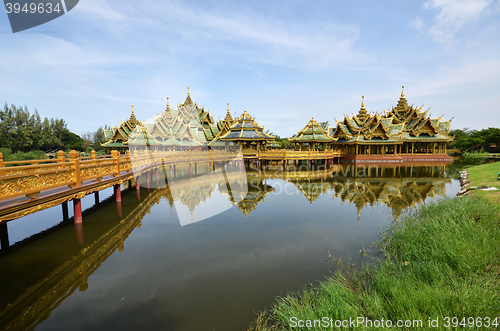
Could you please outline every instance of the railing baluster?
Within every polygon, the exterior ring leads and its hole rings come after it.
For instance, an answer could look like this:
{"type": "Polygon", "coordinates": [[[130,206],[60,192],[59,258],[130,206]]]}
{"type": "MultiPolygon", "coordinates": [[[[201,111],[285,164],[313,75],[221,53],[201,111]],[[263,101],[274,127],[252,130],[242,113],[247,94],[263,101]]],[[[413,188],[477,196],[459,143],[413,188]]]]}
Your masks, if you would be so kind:
{"type": "Polygon", "coordinates": [[[77,151],[73,150],[68,153],[70,161],[74,163],[74,175],[75,187],[77,187],[81,186],[81,182],[80,163],[79,154],[77,151]]]}

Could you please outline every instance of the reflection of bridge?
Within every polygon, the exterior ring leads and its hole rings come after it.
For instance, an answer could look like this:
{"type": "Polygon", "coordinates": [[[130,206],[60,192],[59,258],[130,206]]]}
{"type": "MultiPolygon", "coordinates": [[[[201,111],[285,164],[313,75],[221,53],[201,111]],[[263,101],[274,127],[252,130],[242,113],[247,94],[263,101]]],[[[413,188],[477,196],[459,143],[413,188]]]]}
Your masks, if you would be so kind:
{"type": "MultiPolygon", "coordinates": [[[[102,225],[102,219],[99,224],[85,223],[90,237],[85,237],[88,243],[85,247],[72,245],[68,242],[62,255],[69,257],[63,263],[47,274],[41,273],[33,263],[44,263],[38,260],[30,263],[21,263],[32,251],[29,243],[21,249],[9,253],[0,260],[0,265],[5,266],[14,265],[18,268],[9,268],[9,272],[2,273],[0,279],[4,285],[26,279],[26,274],[33,274],[33,269],[40,273],[39,278],[31,280],[23,293],[2,290],[3,300],[9,300],[8,304],[1,302],[3,309],[0,313],[0,329],[15,330],[25,330],[32,329],[48,317],[55,308],[78,288],[82,291],[87,290],[87,278],[98,269],[101,264],[117,250],[123,251],[124,241],[136,227],[140,227],[142,219],[154,204],[158,203],[165,190],[156,190],[154,194],[150,194],[132,210],[125,210],[129,214],[122,219],[118,217],[106,217],[106,224],[102,225]],[[92,236],[97,232],[98,236],[92,236]]],[[[47,255],[46,260],[61,261],[61,252],[52,248],[44,249],[39,246],[51,241],[49,237],[57,237],[57,232],[64,229],[59,229],[34,243],[38,244],[36,250],[42,250],[43,254],[47,255]]],[[[74,241],[74,237],[65,235],[54,238],[52,242],[59,242],[63,237],[74,241]]],[[[124,206],[135,204],[135,201],[126,200],[124,206]]],[[[132,194],[127,198],[135,200],[132,194]]],[[[41,270],[47,266],[40,266],[41,270]]]]}

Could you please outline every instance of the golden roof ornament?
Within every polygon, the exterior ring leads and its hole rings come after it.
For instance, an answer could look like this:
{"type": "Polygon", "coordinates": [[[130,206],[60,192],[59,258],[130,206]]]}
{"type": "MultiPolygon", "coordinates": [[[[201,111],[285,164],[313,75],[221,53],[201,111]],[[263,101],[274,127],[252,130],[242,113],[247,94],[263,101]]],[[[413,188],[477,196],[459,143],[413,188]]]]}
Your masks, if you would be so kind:
{"type": "Polygon", "coordinates": [[[365,106],[364,98],[364,94],[362,97],[362,100],[361,107],[359,113],[359,114],[363,114],[363,115],[367,113],[365,106]]]}
{"type": "Polygon", "coordinates": [[[227,112],[226,116],[224,120],[227,122],[228,122],[228,124],[233,121],[233,119],[230,113],[229,107],[229,103],[227,103],[227,112]]]}
{"type": "Polygon", "coordinates": [[[166,110],[170,110],[169,103],[169,98],[167,95],[167,106],[166,110]]]}
{"type": "Polygon", "coordinates": [[[190,96],[189,85],[188,87],[188,94],[184,103],[184,105],[190,105],[194,104],[190,96]]]}
{"type": "Polygon", "coordinates": [[[134,113],[133,105],[132,103],[132,108],[131,115],[129,121],[132,122],[137,123],[137,120],[134,113]]]}
{"type": "Polygon", "coordinates": [[[404,85],[402,85],[402,89],[401,98],[405,98],[404,87],[404,85]]]}

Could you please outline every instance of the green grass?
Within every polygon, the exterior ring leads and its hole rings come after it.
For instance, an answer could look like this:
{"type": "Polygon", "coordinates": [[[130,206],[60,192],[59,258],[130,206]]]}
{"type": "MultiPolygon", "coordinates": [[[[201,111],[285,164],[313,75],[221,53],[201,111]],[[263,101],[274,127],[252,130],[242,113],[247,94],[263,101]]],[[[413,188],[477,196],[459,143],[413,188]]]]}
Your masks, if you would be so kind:
{"type": "MultiPolygon", "coordinates": [[[[493,163],[489,163],[477,166],[466,167],[469,174],[469,179],[471,183],[471,186],[488,186],[495,187],[500,189],[500,180],[497,179],[500,171],[500,162],[493,163]]],[[[500,191],[485,191],[475,189],[471,190],[471,194],[478,197],[487,199],[495,203],[500,203],[500,191]]]]}
{"type": "MultiPolygon", "coordinates": [[[[424,328],[412,327],[398,329],[428,329],[428,320],[439,317],[439,330],[445,329],[443,317],[497,317],[500,324],[500,281],[500,208],[484,199],[467,197],[445,200],[423,206],[401,221],[394,222],[383,235],[377,246],[384,256],[378,263],[372,263],[358,270],[340,272],[322,282],[318,288],[290,294],[278,299],[269,311],[261,313],[248,330],[329,330],[333,328],[313,327],[290,327],[290,318],[295,317],[301,320],[320,320],[324,317],[343,320],[351,318],[364,317],[374,320],[422,320],[424,328]]],[[[372,329],[361,326],[355,330],[372,329]]],[[[483,329],[496,329],[492,327],[483,329]]]]}

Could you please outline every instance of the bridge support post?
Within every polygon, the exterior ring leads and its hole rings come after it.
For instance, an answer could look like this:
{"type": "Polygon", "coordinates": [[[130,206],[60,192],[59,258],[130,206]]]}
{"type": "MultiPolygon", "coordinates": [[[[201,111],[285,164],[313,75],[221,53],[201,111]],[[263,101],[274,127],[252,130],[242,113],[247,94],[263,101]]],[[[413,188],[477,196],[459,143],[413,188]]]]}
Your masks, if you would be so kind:
{"type": "Polygon", "coordinates": [[[63,220],[64,222],[65,220],[65,222],[69,220],[68,206],[68,202],[63,202],[62,204],[63,220]]]}
{"type": "Polygon", "coordinates": [[[0,246],[2,250],[6,250],[7,249],[10,247],[8,233],[7,222],[3,222],[1,223],[0,224],[0,246]]]}
{"type": "Polygon", "coordinates": [[[96,205],[100,204],[99,203],[99,191],[95,191],[97,192],[94,192],[95,204],[96,205]]]}
{"type": "MultiPolygon", "coordinates": [[[[115,184],[114,187],[114,191],[117,204],[119,202],[121,202],[121,185],[119,184],[115,184]]],[[[98,192],[95,193],[98,194],[98,192]]],[[[97,196],[98,198],[98,195],[97,196]]]]}
{"type": "Polygon", "coordinates": [[[81,224],[82,222],[82,217],[81,200],[79,199],[73,199],[74,215],[74,223],[77,224],[81,224]]]}

